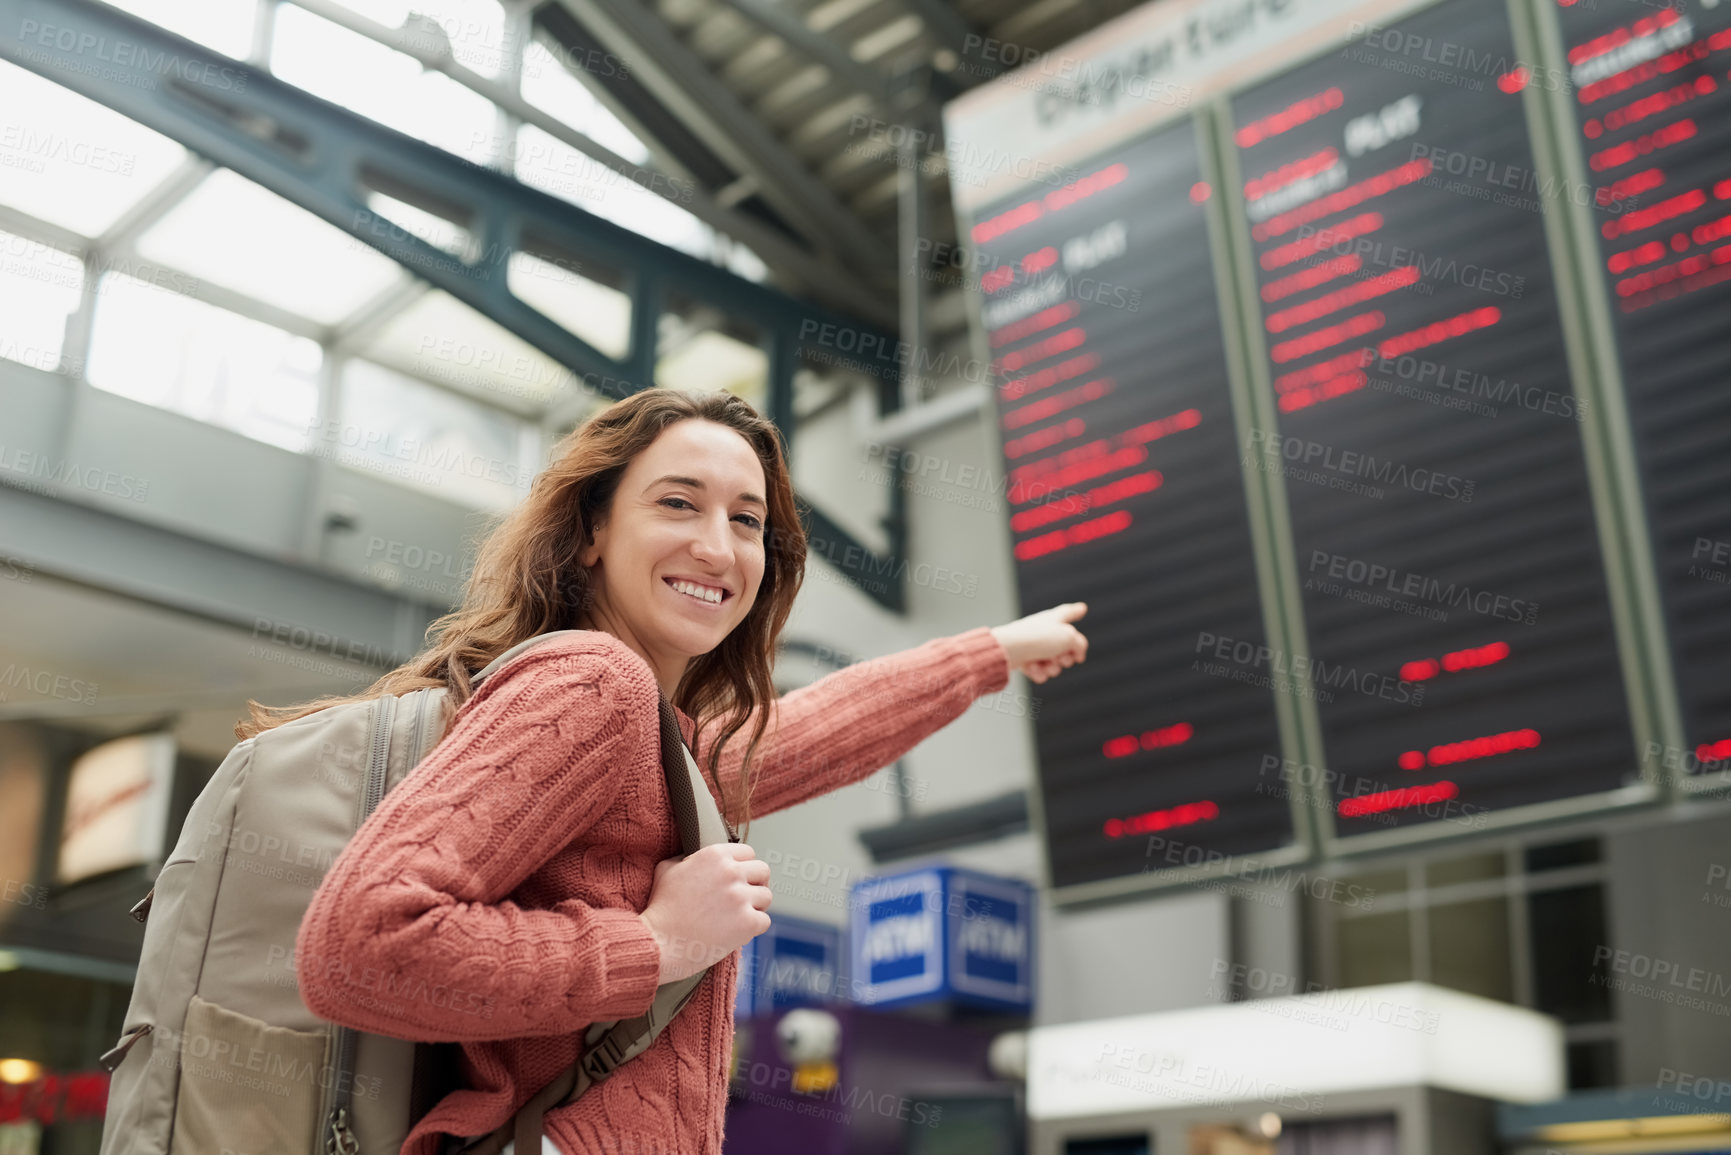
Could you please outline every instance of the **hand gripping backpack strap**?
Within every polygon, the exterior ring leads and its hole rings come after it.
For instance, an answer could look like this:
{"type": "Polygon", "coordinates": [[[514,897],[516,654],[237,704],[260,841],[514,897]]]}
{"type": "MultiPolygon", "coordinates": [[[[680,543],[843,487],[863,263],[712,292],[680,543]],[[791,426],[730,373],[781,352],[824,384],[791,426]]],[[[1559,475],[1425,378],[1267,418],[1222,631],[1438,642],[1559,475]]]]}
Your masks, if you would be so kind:
{"type": "MultiPolygon", "coordinates": [[[[545,1112],[556,1106],[573,1101],[626,1062],[648,1048],[695,992],[707,970],[660,986],[649,1010],[631,1019],[591,1024],[585,1033],[583,1055],[520,1108],[515,1117],[465,1151],[463,1155],[498,1155],[507,1141],[514,1139],[518,1155],[532,1155],[540,1149],[545,1112]]],[[[664,695],[659,694],[661,759],[682,851],[688,855],[703,845],[737,840],[719,812],[695,761],[683,741],[676,714],[664,695]]]]}

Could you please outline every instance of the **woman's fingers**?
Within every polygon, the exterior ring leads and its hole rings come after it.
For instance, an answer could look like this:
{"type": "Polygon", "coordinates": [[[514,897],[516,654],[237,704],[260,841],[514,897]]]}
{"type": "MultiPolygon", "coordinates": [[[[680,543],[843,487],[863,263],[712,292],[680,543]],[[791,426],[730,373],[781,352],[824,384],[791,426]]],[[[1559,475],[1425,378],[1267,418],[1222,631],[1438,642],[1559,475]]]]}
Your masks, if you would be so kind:
{"type": "Polygon", "coordinates": [[[742,876],[747,883],[762,885],[769,883],[771,875],[771,869],[768,863],[760,859],[753,859],[742,863],[743,871],[742,876]]]}
{"type": "Polygon", "coordinates": [[[748,897],[753,908],[759,911],[766,911],[772,903],[773,895],[769,888],[765,886],[750,886],[748,890],[748,897]]]}

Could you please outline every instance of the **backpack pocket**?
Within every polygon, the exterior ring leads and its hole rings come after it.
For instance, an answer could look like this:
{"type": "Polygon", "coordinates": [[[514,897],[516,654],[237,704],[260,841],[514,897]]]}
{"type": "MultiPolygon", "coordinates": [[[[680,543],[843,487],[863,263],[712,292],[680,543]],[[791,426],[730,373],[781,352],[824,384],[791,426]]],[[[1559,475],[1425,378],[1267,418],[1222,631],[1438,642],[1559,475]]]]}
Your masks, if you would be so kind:
{"type": "Polygon", "coordinates": [[[241,1155],[312,1151],[316,1145],[322,1085],[329,1076],[328,1031],[302,1031],[273,1026],[194,996],[188,1006],[181,1043],[179,1087],[170,1155],[213,1155],[219,1151],[241,1155]]]}

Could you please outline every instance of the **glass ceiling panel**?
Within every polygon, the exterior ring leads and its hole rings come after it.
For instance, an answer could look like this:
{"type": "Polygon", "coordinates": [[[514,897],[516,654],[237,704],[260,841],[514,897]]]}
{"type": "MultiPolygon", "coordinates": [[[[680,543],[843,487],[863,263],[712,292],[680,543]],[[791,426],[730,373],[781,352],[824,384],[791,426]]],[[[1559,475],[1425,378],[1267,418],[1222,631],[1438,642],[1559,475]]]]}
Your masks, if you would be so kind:
{"type": "Polygon", "coordinates": [[[632,303],[629,294],[578,274],[573,268],[519,251],[511,255],[507,270],[509,290],[517,297],[602,352],[621,360],[629,352],[632,303]]]}
{"type": "Polygon", "coordinates": [[[278,8],[271,60],[272,70],[279,78],[358,114],[483,165],[499,150],[498,110],[490,101],[441,73],[424,71],[415,59],[287,3],[278,8]]]}
{"type": "Polygon", "coordinates": [[[245,59],[251,52],[257,5],[249,0],[106,0],[113,6],[236,59],[245,59]]]}
{"type": "Polygon", "coordinates": [[[515,158],[515,174],[520,181],[574,204],[594,214],[668,246],[708,259],[713,251],[712,230],[692,214],[533,126],[520,127],[515,158]]]}
{"type": "Polygon", "coordinates": [[[324,324],[335,324],[404,275],[399,265],[351,236],[230,170],[216,170],[139,240],[137,249],[146,257],[324,324]]]}
{"type": "Polygon", "coordinates": [[[290,450],[303,451],[316,421],[321,348],[314,342],[130,277],[109,273],[100,284],[94,318],[88,380],[98,388],[215,424],[290,450]]]}
{"type": "Polygon", "coordinates": [[[576,78],[547,47],[538,42],[530,42],[525,53],[520,93],[526,101],[619,155],[637,164],[647,164],[650,157],[648,148],[576,78]]]}
{"type": "Polygon", "coordinates": [[[423,14],[437,23],[451,46],[454,58],[469,69],[487,76],[498,76],[512,49],[506,38],[503,7],[494,0],[415,0],[412,4],[394,0],[336,0],[343,6],[386,26],[400,29],[413,11],[423,14]]]}
{"type": "Polygon", "coordinates": [[[349,467],[374,472],[394,482],[411,485],[453,501],[490,510],[506,510],[527,494],[535,466],[528,451],[533,438],[522,420],[369,362],[356,360],[343,365],[340,428],[343,445],[330,447],[329,456],[349,467]]]}
{"type": "Polygon", "coordinates": [[[68,253],[0,231],[0,357],[49,371],[56,370],[62,353],[66,319],[78,307],[83,283],[83,263],[68,253]]]}
{"type": "Polygon", "coordinates": [[[99,236],[183,161],[187,153],[179,144],[114,111],[17,66],[0,61],[0,203],[90,237],[99,236]]]}
{"type": "Polygon", "coordinates": [[[491,403],[538,413],[559,397],[578,387],[573,373],[526,342],[443,291],[426,292],[414,305],[383,325],[362,352],[366,356],[491,403]]]}

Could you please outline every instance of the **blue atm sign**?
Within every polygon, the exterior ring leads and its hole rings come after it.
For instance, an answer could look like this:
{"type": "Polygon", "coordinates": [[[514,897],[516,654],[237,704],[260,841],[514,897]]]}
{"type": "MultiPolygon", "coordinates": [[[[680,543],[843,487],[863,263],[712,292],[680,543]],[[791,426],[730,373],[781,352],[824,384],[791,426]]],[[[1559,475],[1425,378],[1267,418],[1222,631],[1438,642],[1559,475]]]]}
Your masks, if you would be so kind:
{"type": "Polygon", "coordinates": [[[870,880],[856,886],[850,931],[855,987],[860,1001],[877,1006],[944,1000],[1015,1011],[1031,1009],[1034,947],[1032,921],[1033,891],[1026,883],[952,868],[938,868],[870,880]]]}
{"type": "Polygon", "coordinates": [[[828,1003],[843,995],[842,962],[842,931],[838,927],[783,915],[772,915],[772,928],[747,943],[742,950],[735,1007],[736,1018],[791,1007],[828,1003]]]}

